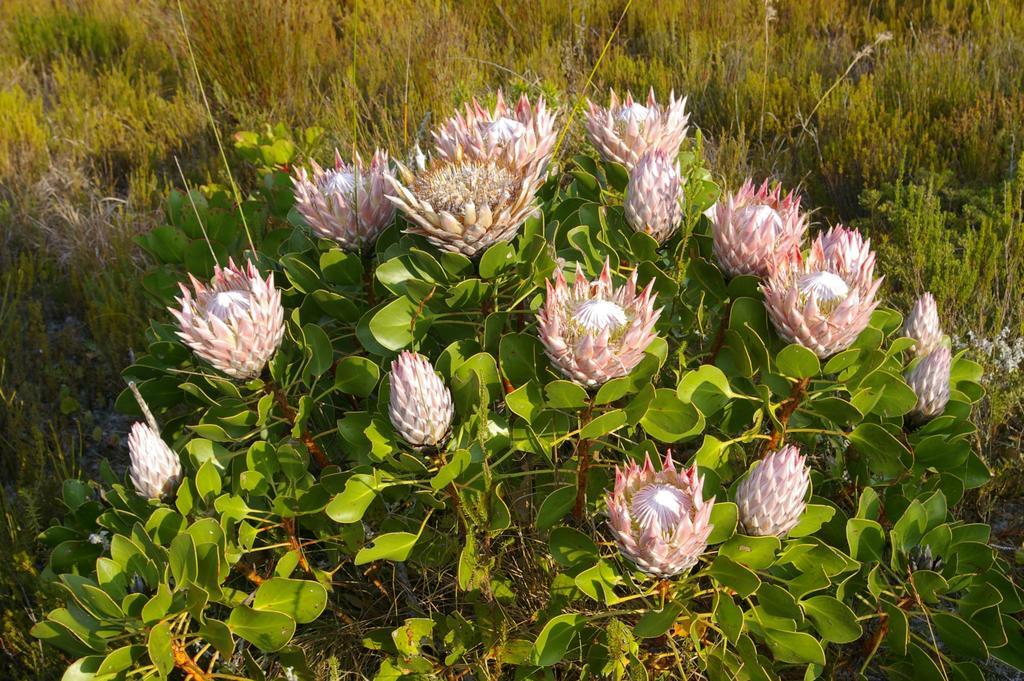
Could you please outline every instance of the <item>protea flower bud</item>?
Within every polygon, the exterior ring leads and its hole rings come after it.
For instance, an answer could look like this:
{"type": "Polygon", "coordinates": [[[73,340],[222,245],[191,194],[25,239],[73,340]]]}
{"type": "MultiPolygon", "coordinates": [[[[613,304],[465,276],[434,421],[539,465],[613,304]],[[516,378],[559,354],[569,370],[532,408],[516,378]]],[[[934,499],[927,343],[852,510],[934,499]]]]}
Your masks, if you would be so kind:
{"type": "Polygon", "coordinates": [[[543,179],[536,168],[519,169],[509,166],[501,159],[486,161],[471,160],[457,155],[457,160],[449,161],[436,159],[417,175],[399,163],[401,182],[393,176],[387,176],[397,195],[387,197],[395,203],[412,223],[406,232],[422,235],[438,248],[471,256],[495,243],[513,239],[520,225],[535,211],[534,196],[543,179]]]}
{"type": "Polygon", "coordinates": [[[303,168],[298,168],[292,179],[296,201],[295,207],[318,236],[336,241],[346,250],[357,251],[372,246],[379,235],[394,220],[395,206],[385,198],[388,187],[385,177],[388,167],[387,151],[376,150],[368,167],[364,167],[362,160],[357,154],[353,164],[345,164],[336,149],[334,169],[324,169],[312,161],[312,176],[303,168]]]}
{"type": "Polygon", "coordinates": [[[543,98],[539,99],[534,108],[525,94],[520,97],[514,109],[508,107],[499,89],[495,108],[489,112],[475,99],[465,107],[465,113],[458,112],[433,133],[438,156],[446,160],[455,161],[461,151],[463,158],[475,161],[503,160],[507,166],[521,173],[534,167],[543,177],[557,137],[554,127],[555,112],[549,111],[543,98]]]}
{"type": "Polygon", "coordinates": [[[243,270],[230,260],[227,268],[215,267],[215,275],[208,287],[189,275],[195,295],[181,284],[182,295],[176,299],[181,309],[169,308],[179,323],[178,336],[202,358],[221,371],[237,379],[249,379],[257,376],[280,345],[284,331],[284,313],[279,292],[274,285],[272,272],[264,280],[251,261],[243,270]]]}
{"type": "Polygon", "coordinates": [[[737,487],[736,496],[740,523],[745,533],[752,536],[782,536],[797,525],[806,506],[805,497],[809,484],[809,472],[803,457],[796,446],[787,446],[766,456],[737,487]]]}
{"type": "Polygon", "coordinates": [[[751,275],[762,277],[768,274],[772,260],[779,253],[788,253],[798,249],[807,228],[807,217],[800,210],[800,197],[791,192],[782,197],[781,186],[769,187],[767,179],[758,189],[749,178],[738,191],[722,198],[707,214],[713,225],[713,246],[716,257],[722,267],[730,276],[751,275]]]}
{"type": "Polygon", "coordinates": [[[631,172],[626,192],[625,213],[627,221],[636,231],[647,233],[660,243],[664,243],[678,228],[682,220],[682,207],[683,195],[678,163],[673,164],[667,152],[659,149],[652,149],[643,154],[631,172]]]}
{"type": "Polygon", "coordinates": [[[546,301],[538,316],[539,334],[547,355],[555,367],[570,379],[584,386],[595,387],[613,378],[627,375],[641,360],[646,349],[655,338],[654,326],[662,311],[653,309],[656,295],[652,293],[653,281],[637,296],[636,289],[637,272],[633,272],[625,285],[615,288],[611,279],[610,265],[607,260],[599,278],[590,283],[578,263],[574,285],[570,288],[561,269],[556,271],[553,284],[548,281],[546,301]]]}
{"type": "Polygon", "coordinates": [[[393,426],[398,434],[409,443],[418,447],[432,447],[443,443],[448,437],[453,416],[453,404],[450,392],[430,362],[420,354],[404,351],[392,362],[391,373],[389,415],[393,426]]]}
{"type": "Polygon", "coordinates": [[[617,466],[614,491],[606,496],[610,530],[620,551],[642,571],[658,577],[667,578],[690,569],[704,552],[713,526],[709,521],[715,498],[704,501],[702,496],[703,478],[697,474],[696,465],[688,469],[676,469],[670,453],[666,453],[661,471],[655,471],[648,455],[642,467],[631,461],[621,468],[617,466]]]}
{"type": "Polygon", "coordinates": [[[130,388],[135,396],[146,418],[146,423],[138,422],[133,424],[128,437],[130,460],[129,477],[138,494],[147,498],[158,499],[173,490],[180,480],[182,471],[179,457],[165,442],[160,436],[156,421],[134,383],[129,383],[130,388]]]}
{"type": "Polygon", "coordinates": [[[922,548],[920,545],[916,545],[911,548],[908,557],[908,569],[912,572],[923,570],[927,570],[937,572],[941,572],[944,562],[941,556],[934,556],[930,545],[926,545],[922,548]]]}
{"type": "Polygon", "coordinates": [[[608,108],[599,107],[588,100],[588,110],[586,125],[589,138],[604,160],[621,163],[631,170],[645,152],[653,148],[661,149],[671,157],[675,157],[686,134],[689,117],[685,110],[686,97],[676,100],[674,93],[670,94],[668,106],[662,107],[656,102],[653,89],[649,93],[646,106],[635,101],[628,92],[623,103],[612,90],[608,108]]]}
{"type": "Polygon", "coordinates": [[[906,320],[903,329],[903,334],[915,341],[914,351],[917,357],[922,357],[929,354],[939,347],[943,339],[943,334],[940,324],[936,303],[933,296],[929,293],[924,293],[916,302],[906,320]]]}
{"type": "Polygon", "coordinates": [[[951,350],[947,347],[941,346],[921,359],[906,375],[906,381],[917,396],[917,402],[912,413],[919,419],[927,419],[939,415],[945,408],[950,398],[951,350]]]}
{"type": "Polygon", "coordinates": [[[816,239],[806,260],[797,251],[775,261],[768,279],[763,286],[768,314],[779,335],[789,342],[799,343],[824,358],[849,347],[868,324],[872,313],[879,303],[874,299],[883,278],[874,279],[874,254],[858,232],[838,226],[816,239]]]}

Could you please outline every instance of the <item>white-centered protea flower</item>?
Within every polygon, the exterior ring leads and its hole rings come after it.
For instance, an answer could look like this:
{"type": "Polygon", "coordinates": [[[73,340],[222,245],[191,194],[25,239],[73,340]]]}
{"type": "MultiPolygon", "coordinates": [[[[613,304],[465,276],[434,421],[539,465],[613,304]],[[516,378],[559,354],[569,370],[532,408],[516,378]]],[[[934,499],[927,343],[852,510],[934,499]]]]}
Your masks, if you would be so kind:
{"type": "Polygon", "coordinates": [[[787,446],[766,456],[737,487],[736,500],[741,527],[746,534],[753,536],[782,536],[797,525],[806,506],[805,498],[810,480],[804,457],[795,446],[787,446]]]}
{"type": "Polygon", "coordinates": [[[943,340],[943,333],[941,328],[935,299],[931,294],[926,292],[917,300],[906,320],[903,329],[903,334],[915,341],[914,352],[917,357],[922,357],[931,353],[939,347],[943,340]]]}
{"type": "Polygon", "coordinates": [[[128,383],[146,418],[146,423],[138,422],[133,424],[128,437],[130,460],[129,477],[138,494],[147,498],[158,499],[173,491],[181,478],[182,470],[179,457],[160,436],[156,421],[134,383],[128,383]]]}
{"type": "Polygon", "coordinates": [[[670,453],[666,453],[661,471],[655,471],[648,455],[642,467],[632,461],[617,469],[613,492],[606,496],[610,528],[620,551],[642,571],[658,577],[667,578],[689,570],[706,550],[708,538],[713,528],[709,521],[715,498],[704,500],[702,494],[703,478],[697,474],[696,467],[676,469],[670,453]]]}
{"type": "Polygon", "coordinates": [[[807,217],[800,210],[800,197],[791,192],[783,196],[779,185],[769,189],[767,179],[758,189],[749,178],[737,191],[724,197],[707,213],[713,225],[713,248],[718,261],[729,276],[752,275],[762,277],[768,274],[771,263],[778,253],[788,253],[798,249],[807,228],[807,217]]]}
{"type": "Polygon", "coordinates": [[[457,153],[455,160],[434,159],[423,171],[416,173],[399,163],[400,180],[388,175],[396,194],[389,197],[412,223],[406,231],[423,236],[438,248],[471,257],[495,243],[513,239],[520,226],[536,209],[534,198],[542,179],[538,168],[516,169],[500,159],[481,161],[469,159],[457,153]]]}
{"type": "Polygon", "coordinates": [[[763,287],[768,314],[779,335],[787,341],[805,346],[823,358],[846,349],[869,323],[871,314],[877,306],[876,294],[883,278],[874,278],[874,254],[858,232],[837,226],[816,239],[806,260],[796,250],[787,257],[780,257],[773,264],[772,271],[763,287]]]}
{"type": "Polygon", "coordinates": [[[906,376],[906,381],[918,397],[913,413],[917,418],[926,419],[939,415],[945,408],[950,398],[951,350],[947,347],[941,346],[919,360],[906,376]]]}
{"type": "Polygon", "coordinates": [[[605,108],[597,106],[588,100],[586,127],[589,138],[604,160],[619,162],[631,170],[646,151],[653,148],[660,149],[673,158],[677,155],[680,146],[686,135],[689,116],[685,110],[686,98],[677,99],[671,93],[667,106],[658,105],[651,88],[646,105],[639,103],[628,92],[624,101],[620,101],[615,92],[611,90],[609,107],[605,108]]]}
{"type": "Polygon", "coordinates": [[[501,159],[510,167],[520,172],[536,168],[543,177],[556,141],[555,118],[556,112],[548,110],[544,99],[540,98],[534,107],[524,93],[513,108],[508,106],[500,89],[493,111],[488,111],[475,99],[465,106],[465,113],[458,112],[433,133],[438,156],[449,161],[455,161],[461,152],[463,158],[478,161],[501,159]]]}
{"type": "Polygon", "coordinates": [[[392,362],[391,371],[389,414],[393,426],[398,434],[409,443],[418,447],[430,447],[439,445],[447,439],[453,417],[453,404],[450,392],[428,359],[416,353],[404,351],[392,362]]]}
{"type": "Polygon", "coordinates": [[[683,217],[683,194],[679,167],[668,153],[660,149],[652,149],[643,154],[630,173],[624,206],[626,221],[637,231],[647,233],[660,243],[664,243],[678,229],[683,217]]]}
{"type": "Polygon", "coordinates": [[[555,367],[570,379],[586,387],[596,387],[613,378],[627,375],[641,360],[646,349],[656,336],[654,326],[662,311],[653,309],[656,295],[652,293],[653,281],[638,295],[636,289],[637,272],[633,272],[624,286],[613,287],[609,263],[607,259],[599,278],[590,283],[578,263],[574,285],[569,286],[561,269],[556,271],[553,284],[548,280],[545,304],[538,314],[539,334],[547,355],[555,367]]]}
{"type": "Polygon", "coordinates": [[[334,169],[324,169],[312,161],[312,175],[304,168],[298,168],[292,179],[297,209],[317,236],[337,241],[344,249],[356,251],[372,246],[379,235],[394,220],[395,206],[385,198],[389,187],[385,179],[388,166],[387,151],[376,150],[369,165],[365,166],[358,154],[352,164],[345,164],[336,150],[334,169]]]}
{"type": "Polygon", "coordinates": [[[242,269],[229,260],[228,268],[215,267],[215,275],[208,287],[189,275],[195,295],[182,283],[182,295],[176,299],[181,309],[169,308],[179,323],[178,336],[202,358],[221,371],[235,378],[248,379],[258,376],[281,343],[284,331],[284,311],[279,290],[275,287],[272,273],[263,279],[252,262],[242,269]]]}

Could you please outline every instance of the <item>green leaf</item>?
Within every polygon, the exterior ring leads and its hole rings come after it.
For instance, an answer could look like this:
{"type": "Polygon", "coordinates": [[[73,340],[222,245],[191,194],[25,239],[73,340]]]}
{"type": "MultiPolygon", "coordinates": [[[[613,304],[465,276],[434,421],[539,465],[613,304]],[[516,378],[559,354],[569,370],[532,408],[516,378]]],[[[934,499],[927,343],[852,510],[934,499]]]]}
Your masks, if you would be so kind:
{"type": "Polygon", "coordinates": [[[788,537],[793,538],[798,538],[814,534],[835,515],[836,509],[832,506],[821,504],[807,504],[805,510],[796,526],[788,532],[788,537]]]}
{"type": "Polygon", "coordinates": [[[399,653],[408,656],[420,656],[424,644],[432,645],[433,639],[434,620],[427,618],[410,618],[405,621],[404,625],[391,632],[391,637],[399,653]]]}
{"type": "Polygon", "coordinates": [[[538,529],[543,530],[553,527],[557,523],[572,510],[576,496],[576,488],[572,486],[565,486],[555,490],[546,497],[538,509],[536,523],[538,529]]]}
{"type": "Polygon", "coordinates": [[[661,610],[651,610],[644,614],[635,626],[633,631],[636,636],[642,638],[655,638],[663,635],[668,631],[683,610],[682,606],[674,603],[669,603],[661,610]]]}
{"type": "Polygon", "coordinates": [[[481,277],[485,279],[493,279],[511,266],[515,264],[516,254],[512,245],[507,242],[498,242],[487,248],[481,257],[479,265],[479,272],[481,277]]]}
{"type": "Polygon", "coordinates": [[[600,557],[597,546],[590,537],[577,530],[566,527],[558,527],[552,530],[549,539],[549,549],[555,561],[564,567],[570,568],[585,564],[595,564],[600,557]]]}
{"type": "Polygon", "coordinates": [[[276,577],[262,582],[255,592],[253,607],[258,610],[272,610],[286,614],[300,624],[313,622],[325,609],[327,598],[327,590],[316,581],[289,579],[276,577]]]}
{"type": "Polygon", "coordinates": [[[264,652],[273,652],[285,646],[291,639],[295,632],[296,622],[286,614],[272,610],[257,610],[245,605],[240,604],[234,606],[228,619],[227,624],[232,633],[248,641],[264,652]]]}
{"type": "Polygon", "coordinates": [[[413,341],[414,320],[424,313],[418,312],[418,306],[407,298],[403,296],[389,303],[375,313],[368,322],[368,330],[373,339],[384,348],[391,351],[398,351],[410,345],[413,341]]]}
{"type": "Polygon", "coordinates": [[[147,646],[150,660],[156,667],[162,675],[166,677],[174,667],[174,658],[172,648],[171,622],[161,622],[152,628],[149,633],[147,646]]]}
{"type": "Polygon", "coordinates": [[[600,415],[589,422],[580,432],[580,438],[585,439],[596,439],[614,431],[626,424],[626,414],[624,410],[620,409],[615,409],[600,415]]]}
{"type": "Polygon", "coordinates": [[[309,363],[303,373],[303,377],[307,380],[312,377],[318,377],[330,368],[333,362],[333,350],[330,339],[325,331],[318,325],[308,322],[302,329],[304,345],[309,363]]]}
{"type": "Polygon", "coordinates": [[[326,507],[325,512],[334,521],[340,523],[355,523],[362,519],[364,513],[377,494],[378,484],[373,476],[364,474],[354,474],[348,479],[342,492],[336,495],[326,507]]]}
{"type": "Polygon", "coordinates": [[[366,358],[357,356],[350,356],[342,359],[338,362],[335,373],[335,389],[343,393],[363,397],[370,395],[376,386],[380,376],[380,370],[377,364],[366,358]]]}
{"type": "Polygon", "coordinates": [[[547,406],[553,409],[577,409],[585,406],[588,399],[587,392],[581,385],[565,380],[557,380],[546,384],[545,391],[547,406]]]}
{"type": "Polygon", "coordinates": [[[821,645],[814,637],[807,633],[784,631],[776,629],[764,628],[764,634],[766,643],[778,661],[790,663],[811,663],[821,665],[825,664],[824,650],[821,645]]]}
{"type": "Polygon", "coordinates": [[[368,545],[360,549],[357,553],[354,561],[356,566],[379,560],[388,560],[404,562],[410,555],[420,535],[407,532],[393,532],[379,535],[368,545]]]}
{"type": "Polygon", "coordinates": [[[732,537],[735,533],[738,520],[738,507],[733,502],[716,502],[712,508],[710,519],[710,524],[714,526],[708,538],[708,544],[710,545],[722,543],[732,537]]]}
{"type": "Polygon", "coordinates": [[[222,657],[230,657],[234,650],[234,643],[230,629],[226,624],[218,620],[208,617],[204,623],[200,626],[199,633],[201,637],[213,645],[222,657]]]}
{"type": "Polygon", "coordinates": [[[677,397],[675,391],[663,388],[656,391],[655,397],[641,421],[642,428],[653,437],[663,442],[670,443],[676,442],[699,434],[703,428],[703,417],[692,404],[685,403],[677,397]]]}
{"type": "Polygon", "coordinates": [[[846,605],[834,597],[823,595],[818,595],[800,602],[807,616],[811,619],[822,638],[828,641],[841,644],[853,642],[860,638],[863,632],[854,612],[846,605]]]}
{"type": "Polygon", "coordinates": [[[989,654],[983,639],[975,629],[962,619],[953,614],[939,611],[931,611],[932,622],[938,634],[951,651],[958,655],[980,659],[986,659],[989,654]]]}
{"type": "Polygon", "coordinates": [[[213,462],[207,460],[200,468],[196,475],[195,481],[197,490],[202,498],[208,503],[223,490],[220,475],[213,462]]]}
{"type": "Polygon", "coordinates": [[[719,555],[709,568],[709,574],[721,584],[734,590],[741,598],[745,598],[757,590],[761,582],[756,573],[726,556],[719,555]]]}
{"type": "Polygon", "coordinates": [[[529,381],[537,378],[538,368],[544,365],[544,354],[542,345],[535,334],[513,333],[502,337],[499,344],[499,362],[502,373],[514,387],[518,387],[529,381]]]}
{"type": "Polygon", "coordinates": [[[769,567],[775,562],[777,553],[781,546],[779,538],[773,536],[759,537],[754,537],[737,534],[719,547],[719,555],[728,557],[740,564],[755,569],[763,569],[769,567]]]}
{"type": "Polygon", "coordinates": [[[543,397],[539,384],[534,380],[530,380],[505,396],[505,401],[511,411],[524,419],[529,423],[533,422],[534,417],[542,410],[544,405],[543,397]]]}
{"type": "Polygon", "coordinates": [[[613,587],[621,583],[622,579],[613,566],[607,561],[599,560],[597,564],[579,573],[574,579],[576,586],[585,594],[591,598],[607,605],[611,605],[619,601],[618,597],[614,592],[613,587]]]}
{"type": "Polygon", "coordinates": [[[579,632],[580,628],[588,621],[585,615],[574,613],[570,613],[557,616],[548,621],[543,627],[534,644],[532,659],[534,663],[542,667],[556,664],[564,658],[573,639],[579,632]]]}
{"type": "Polygon", "coordinates": [[[904,462],[912,461],[912,454],[896,437],[883,427],[877,424],[866,422],[859,425],[849,434],[849,438],[855,449],[866,457],[871,472],[886,479],[896,477],[905,470],[904,462]]]}
{"type": "Polygon", "coordinates": [[[820,371],[820,360],[814,352],[798,344],[791,344],[782,349],[776,357],[776,364],[779,371],[787,377],[798,379],[804,379],[816,376],[820,371]]]}
{"type": "Polygon", "coordinates": [[[846,525],[846,534],[851,557],[862,562],[876,562],[881,560],[885,544],[885,536],[883,528],[877,521],[861,518],[850,518],[846,525]]]}

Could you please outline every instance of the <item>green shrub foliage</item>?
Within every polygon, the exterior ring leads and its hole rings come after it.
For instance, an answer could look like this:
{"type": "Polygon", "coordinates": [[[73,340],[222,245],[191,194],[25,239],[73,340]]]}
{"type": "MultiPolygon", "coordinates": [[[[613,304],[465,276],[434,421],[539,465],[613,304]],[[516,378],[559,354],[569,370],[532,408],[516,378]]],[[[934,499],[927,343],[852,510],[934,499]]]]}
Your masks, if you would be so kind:
{"type": "MultiPolygon", "coordinates": [[[[293,206],[287,165],[297,152],[270,132],[237,136],[241,153],[266,171],[260,191],[238,204],[227,189],[171,194],[164,224],[139,238],[158,264],[144,279],[149,293],[169,305],[186,271],[205,279],[230,256],[250,258],[282,288],[287,327],[284,342],[259,378],[239,383],[215,372],[178,340],[170,315],[152,321],[148,351],[125,370],[155,413],[165,441],[180,455],[185,474],[175,492],[160,501],[141,499],[126,478],[105,467],[99,481],[68,481],[63,487],[64,523],[42,533],[51,550],[49,569],[66,592],[66,602],[33,628],[34,635],[74,656],[68,678],[312,678],[350,664],[377,678],[813,678],[882,667],[899,679],[982,679],[990,657],[1024,669],[1020,592],[989,543],[989,526],[957,519],[958,501],[989,478],[973,444],[972,410],[982,397],[980,366],[955,354],[946,411],[922,425],[908,417],[917,399],[903,377],[912,359],[900,312],[881,306],[851,348],[823,360],[780,339],[769,323],[756,277],[726,278],[715,262],[705,212],[721,193],[704,166],[699,138],[679,154],[685,189],[685,224],[664,246],[628,227],[622,208],[628,170],[581,154],[553,169],[539,196],[540,209],[509,243],[498,243],[473,259],[439,250],[404,231],[401,217],[380,237],[371,253],[355,254],[312,236],[293,206]],[[553,370],[538,339],[536,315],[556,267],[579,265],[593,279],[607,260],[618,284],[636,269],[642,286],[652,281],[661,311],[657,338],[633,372],[588,391],[553,370]],[[666,581],[645,575],[619,554],[606,526],[604,495],[614,484],[615,467],[668,451],[704,475],[704,497],[715,496],[710,544],[694,568],[666,581]],[[812,489],[800,523],[784,537],[746,537],[738,528],[734,490],[769,442],[797,445],[808,460],[812,489]],[[440,449],[412,449],[395,434],[388,414],[390,363],[405,348],[429,357],[453,395],[455,414],[450,440],[440,449]]],[[[117,401],[121,410],[142,415],[127,389],[117,401]]]]}

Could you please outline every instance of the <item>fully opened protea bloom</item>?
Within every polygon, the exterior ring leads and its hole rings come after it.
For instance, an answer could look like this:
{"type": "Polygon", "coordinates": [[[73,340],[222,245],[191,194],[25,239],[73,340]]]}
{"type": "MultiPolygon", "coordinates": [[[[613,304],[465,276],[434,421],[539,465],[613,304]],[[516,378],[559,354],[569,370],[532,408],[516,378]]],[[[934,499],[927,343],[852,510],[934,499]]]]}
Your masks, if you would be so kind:
{"type": "Polygon", "coordinates": [[[682,220],[682,207],[683,195],[678,163],[674,164],[668,153],[660,149],[646,151],[631,171],[626,193],[625,214],[628,223],[637,231],[647,233],[660,243],[664,243],[678,228],[682,220]]]}
{"type": "Polygon", "coordinates": [[[631,170],[647,150],[654,148],[663,150],[671,157],[675,157],[686,135],[689,116],[685,110],[686,98],[677,99],[671,93],[667,106],[662,106],[657,103],[652,89],[649,94],[646,105],[636,102],[628,92],[625,99],[621,102],[615,92],[611,90],[609,107],[605,108],[597,106],[588,100],[586,127],[589,138],[604,160],[619,162],[631,170]]]}
{"type": "Polygon", "coordinates": [[[589,282],[578,263],[574,285],[569,286],[561,269],[556,271],[554,282],[548,281],[546,301],[538,316],[539,334],[547,355],[555,367],[571,380],[588,387],[598,386],[611,379],[627,375],[641,360],[646,349],[656,336],[654,326],[662,311],[653,309],[656,295],[652,293],[653,281],[638,295],[636,291],[637,272],[633,272],[624,286],[613,287],[609,262],[607,260],[599,278],[589,282]]]}
{"type": "Polygon", "coordinates": [[[557,136],[554,126],[556,112],[549,111],[542,97],[534,107],[524,93],[513,108],[508,107],[500,90],[493,111],[488,111],[475,99],[465,107],[465,113],[458,112],[433,133],[438,156],[454,162],[459,156],[460,150],[463,157],[476,161],[503,160],[510,167],[520,172],[535,167],[543,174],[553,149],[557,136]]]}
{"type": "Polygon", "coordinates": [[[453,416],[453,404],[450,392],[428,359],[416,353],[404,351],[392,362],[391,371],[389,415],[396,432],[409,443],[418,447],[431,447],[443,443],[448,437],[453,416]]]}
{"type": "Polygon", "coordinates": [[[917,396],[917,403],[912,412],[917,418],[926,419],[939,415],[945,408],[950,398],[951,351],[948,347],[940,346],[932,352],[920,359],[916,365],[906,374],[906,381],[917,396]]]}
{"type": "Polygon", "coordinates": [[[869,248],[870,242],[863,239],[858,232],[837,226],[816,239],[806,260],[797,251],[776,260],[768,279],[763,287],[768,314],[780,336],[787,341],[805,346],[823,358],[848,348],[868,324],[872,313],[878,304],[875,297],[883,278],[874,278],[874,254],[869,248]]]}
{"type": "Polygon", "coordinates": [[[929,293],[924,293],[916,302],[905,322],[902,333],[915,341],[914,351],[917,357],[922,357],[929,354],[938,348],[943,339],[943,334],[940,324],[936,303],[933,296],[929,293]]]}
{"type": "Polygon", "coordinates": [[[538,168],[516,169],[500,159],[484,161],[469,159],[457,153],[455,160],[434,159],[418,175],[399,163],[400,180],[388,175],[396,195],[387,197],[398,206],[412,223],[407,232],[422,235],[438,248],[471,256],[496,243],[513,239],[520,225],[536,210],[534,196],[543,179],[538,168]]]}
{"type": "Polygon", "coordinates": [[[228,268],[215,267],[215,275],[208,287],[190,276],[194,294],[181,284],[182,295],[176,299],[181,309],[169,308],[179,323],[178,336],[202,358],[218,369],[235,378],[246,379],[257,377],[281,343],[284,331],[284,312],[279,291],[275,287],[272,273],[263,279],[252,262],[242,269],[229,260],[228,268]]]}
{"type": "Polygon", "coordinates": [[[713,245],[716,258],[724,270],[731,276],[745,275],[766,276],[772,261],[778,253],[789,253],[798,249],[807,228],[807,217],[800,210],[800,198],[792,192],[782,196],[781,186],[769,187],[767,180],[758,188],[748,178],[736,192],[726,196],[707,212],[713,226],[713,245]]]}
{"type": "Polygon", "coordinates": [[[676,469],[670,453],[666,453],[661,471],[655,471],[648,455],[642,467],[631,461],[617,470],[614,491],[606,496],[610,528],[620,551],[642,571],[663,578],[674,576],[691,568],[706,549],[708,538],[713,528],[709,521],[715,498],[704,500],[702,494],[703,478],[697,474],[696,467],[676,469]]]}
{"type": "Polygon", "coordinates": [[[358,154],[352,164],[345,164],[336,150],[334,169],[324,169],[312,161],[312,175],[304,168],[299,168],[292,179],[296,201],[295,207],[316,234],[321,237],[334,240],[347,250],[357,251],[373,245],[381,231],[390,225],[395,216],[395,206],[385,198],[389,188],[385,178],[388,167],[387,151],[376,150],[369,165],[365,166],[358,154]]]}
{"type": "Polygon", "coordinates": [[[171,492],[181,479],[182,470],[179,457],[160,436],[156,421],[134,383],[128,384],[138,401],[147,423],[137,422],[133,424],[128,437],[128,443],[130,458],[129,477],[138,494],[148,498],[158,499],[171,492]]]}
{"type": "Polygon", "coordinates": [[[736,498],[740,523],[744,532],[752,536],[782,536],[796,526],[806,506],[805,497],[809,484],[809,471],[805,463],[805,458],[795,446],[787,446],[766,456],[737,487],[736,498]]]}

